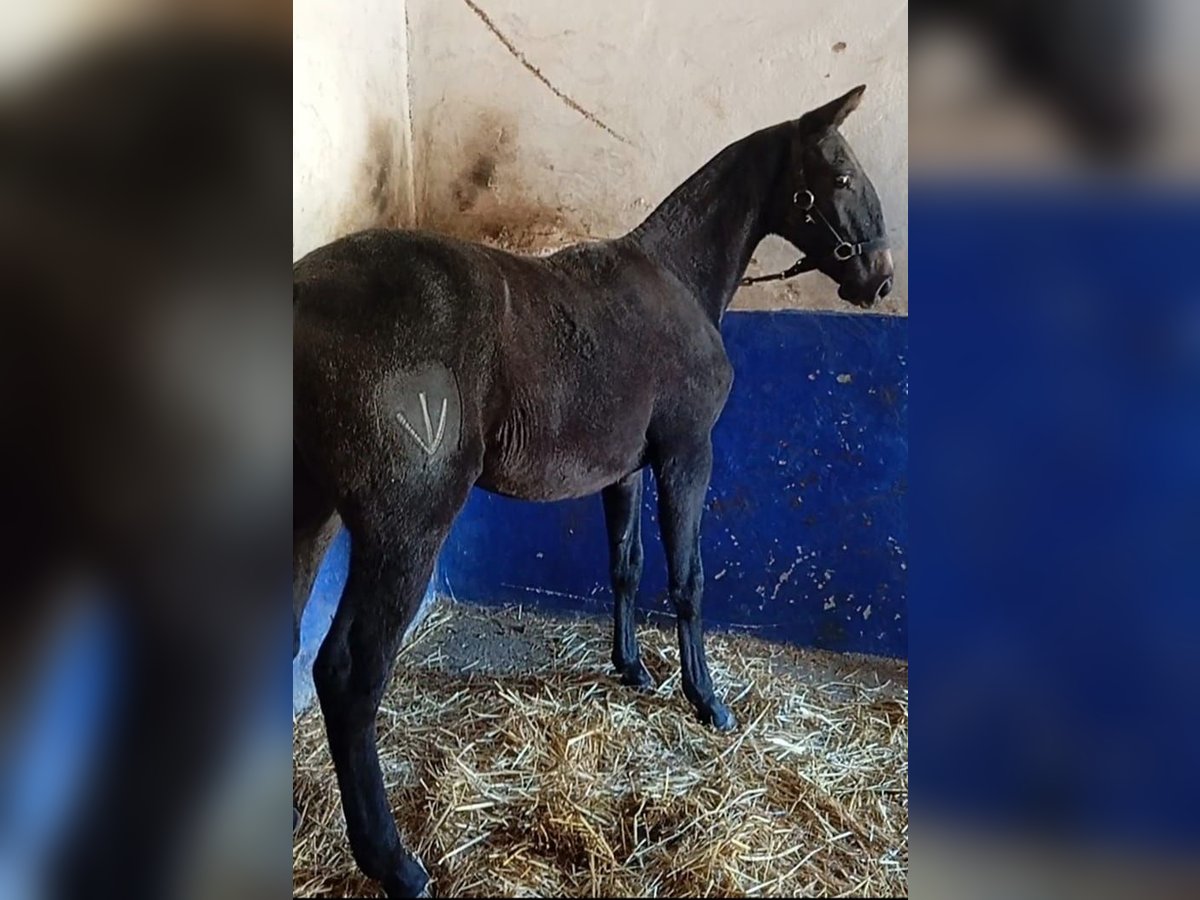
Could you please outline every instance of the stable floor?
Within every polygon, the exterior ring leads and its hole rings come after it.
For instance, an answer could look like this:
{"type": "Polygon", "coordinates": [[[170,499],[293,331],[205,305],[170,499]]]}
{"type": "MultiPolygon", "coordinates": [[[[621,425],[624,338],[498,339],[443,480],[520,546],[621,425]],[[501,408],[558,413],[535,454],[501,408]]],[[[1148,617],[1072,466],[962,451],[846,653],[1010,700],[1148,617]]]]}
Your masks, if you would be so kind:
{"type": "MultiPolygon", "coordinates": [[[[908,838],[907,776],[908,674],[905,662],[790,648],[742,635],[710,633],[706,644],[714,681],[740,721],[737,732],[719,735],[696,722],[683,696],[673,627],[639,626],[642,656],[660,687],[647,695],[619,685],[611,673],[611,623],[603,620],[551,618],[519,608],[489,609],[441,600],[402,653],[379,716],[379,753],[392,804],[408,846],[418,852],[432,876],[434,896],[907,896],[908,838]]],[[[383,896],[353,866],[320,714],[314,706],[294,727],[294,800],[303,820],[293,842],[295,896],[383,896]]]]}

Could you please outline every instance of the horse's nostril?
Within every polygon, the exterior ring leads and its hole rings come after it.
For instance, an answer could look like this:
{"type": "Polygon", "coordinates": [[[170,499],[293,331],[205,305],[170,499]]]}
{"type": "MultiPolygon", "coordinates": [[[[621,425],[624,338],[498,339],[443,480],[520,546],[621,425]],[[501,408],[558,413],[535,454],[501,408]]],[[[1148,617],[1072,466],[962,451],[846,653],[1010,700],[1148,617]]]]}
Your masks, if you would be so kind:
{"type": "Polygon", "coordinates": [[[893,283],[893,279],[890,277],[884,279],[882,283],[879,286],[876,293],[876,299],[881,299],[889,295],[891,291],[893,283]]]}

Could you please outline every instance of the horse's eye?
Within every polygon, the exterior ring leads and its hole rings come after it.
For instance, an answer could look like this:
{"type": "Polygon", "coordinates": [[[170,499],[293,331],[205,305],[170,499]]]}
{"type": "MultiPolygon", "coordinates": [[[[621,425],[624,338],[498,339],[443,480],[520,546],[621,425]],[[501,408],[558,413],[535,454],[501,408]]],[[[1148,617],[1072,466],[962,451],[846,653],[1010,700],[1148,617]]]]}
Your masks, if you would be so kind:
{"type": "Polygon", "coordinates": [[[839,188],[844,188],[849,186],[851,179],[848,174],[840,174],[835,177],[835,183],[839,188]]]}

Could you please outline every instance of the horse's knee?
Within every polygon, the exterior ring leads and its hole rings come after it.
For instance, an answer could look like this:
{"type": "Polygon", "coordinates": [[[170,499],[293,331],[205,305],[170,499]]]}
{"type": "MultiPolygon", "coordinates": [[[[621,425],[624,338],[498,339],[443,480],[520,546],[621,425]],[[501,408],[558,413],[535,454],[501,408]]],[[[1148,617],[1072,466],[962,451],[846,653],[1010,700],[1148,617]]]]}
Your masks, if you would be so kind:
{"type": "Polygon", "coordinates": [[[312,676],[318,698],[324,708],[337,709],[341,706],[349,691],[350,681],[350,658],[345,646],[334,640],[330,634],[319,650],[313,663],[312,676]]]}
{"type": "Polygon", "coordinates": [[[628,550],[613,568],[612,575],[615,590],[619,596],[629,596],[637,592],[643,572],[643,550],[639,543],[628,550]]]}
{"type": "Polygon", "coordinates": [[[670,596],[678,619],[689,621],[697,619],[700,615],[703,590],[703,582],[702,577],[693,577],[681,586],[672,586],[670,596]]]}
{"type": "Polygon", "coordinates": [[[326,722],[334,721],[352,727],[368,726],[373,720],[385,689],[388,672],[386,666],[381,665],[376,653],[359,648],[352,651],[348,643],[333,639],[332,634],[322,646],[313,664],[313,680],[326,722]]]}
{"type": "Polygon", "coordinates": [[[644,554],[640,540],[631,547],[629,556],[628,567],[629,573],[635,585],[640,581],[643,572],[644,554]]]}
{"type": "Polygon", "coordinates": [[[684,596],[678,596],[674,598],[674,606],[677,618],[681,620],[690,621],[695,619],[698,614],[698,609],[694,599],[684,596]]]}
{"type": "Polygon", "coordinates": [[[641,575],[640,567],[636,568],[625,566],[621,566],[614,572],[613,579],[615,590],[618,597],[629,597],[635,594],[640,583],[641,575]]]}

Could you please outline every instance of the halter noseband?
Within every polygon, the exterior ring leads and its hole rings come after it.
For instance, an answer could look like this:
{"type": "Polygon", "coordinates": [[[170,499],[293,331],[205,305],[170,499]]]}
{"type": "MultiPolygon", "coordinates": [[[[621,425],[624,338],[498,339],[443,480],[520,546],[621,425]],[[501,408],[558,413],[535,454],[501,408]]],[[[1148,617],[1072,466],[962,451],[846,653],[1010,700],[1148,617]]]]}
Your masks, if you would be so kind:
{"type": "MultiPolygon", "coordinates": [[[[800,204],[802,194],[805,199],[805,204],[802,208],[806,215],[806,223],[815,224],[814,214],[830,232],[836,242],[831,252],[836,261],[843,262],[869,251],[886,247],[887,243],[886,238],[880,237],[858,243],[846,241],[815,204],[815,197],[810,190],[797,191],[793,197],[793,203],[800,204]]],[[[786,279],[818,268],[818,264],[811,255],[804,255],[790,267],[784,271],[770,275],[741,279],[740,284],[745,285],[761,282],[786,279]]]]}

